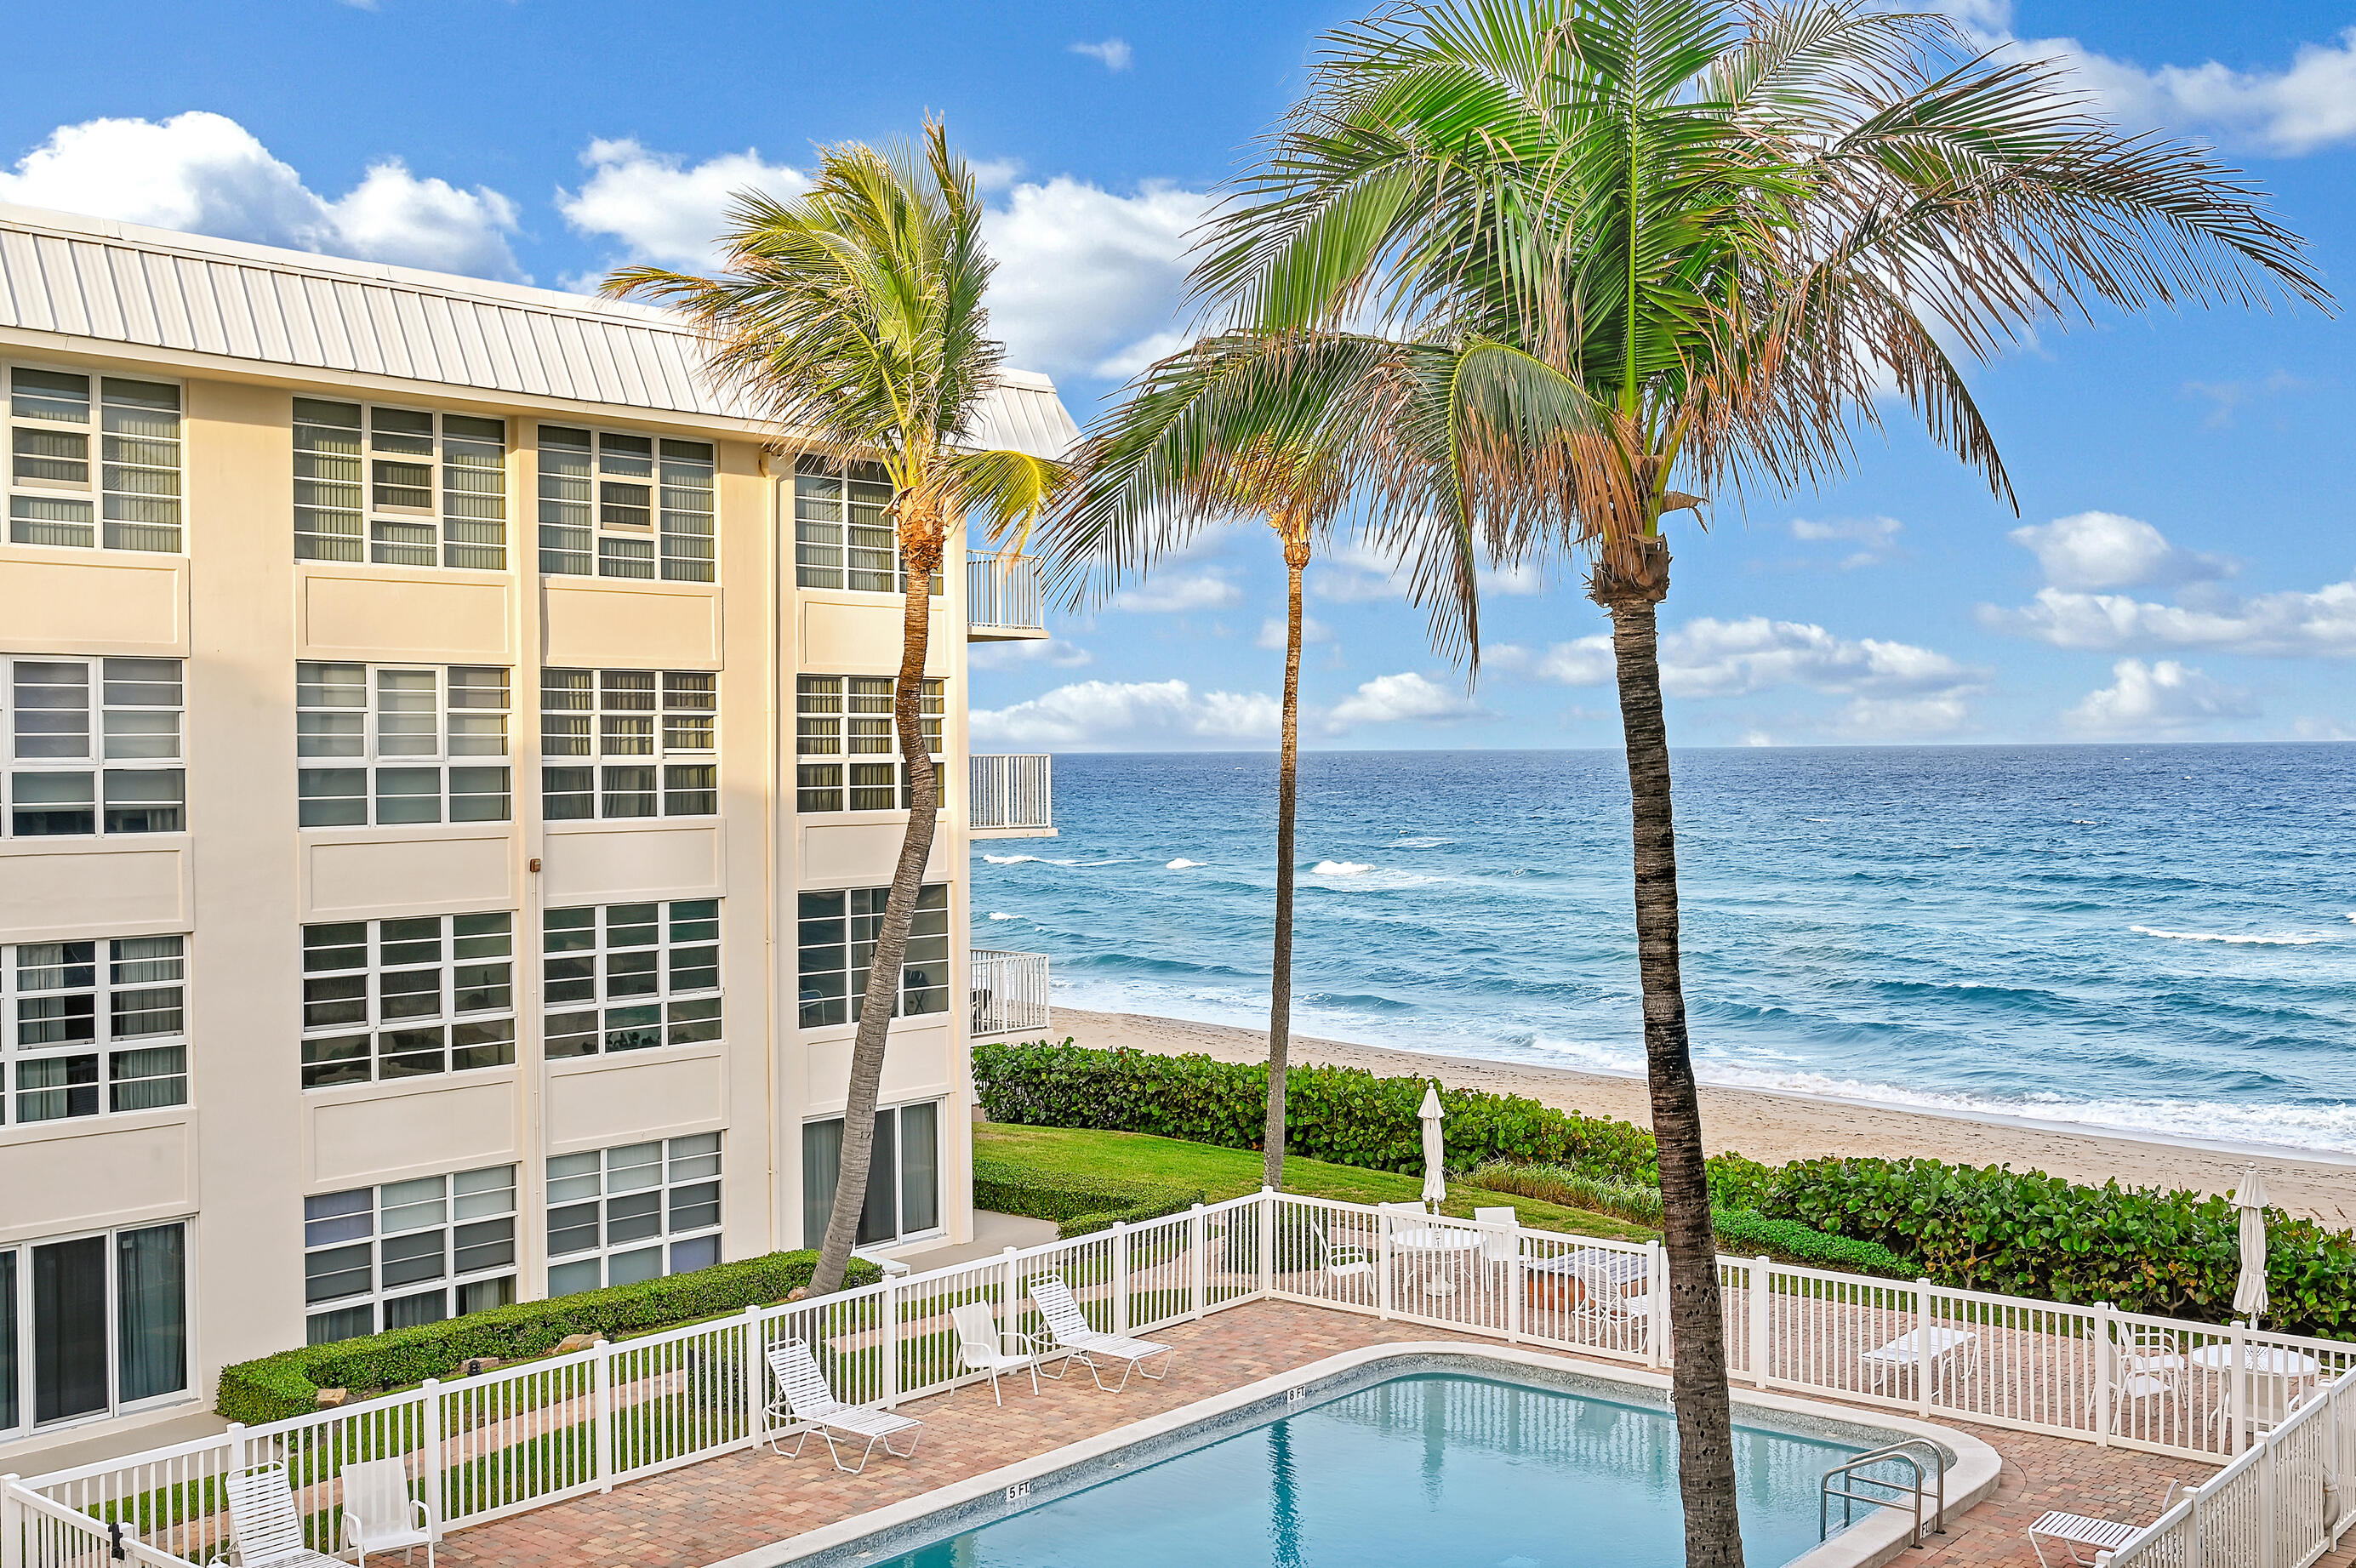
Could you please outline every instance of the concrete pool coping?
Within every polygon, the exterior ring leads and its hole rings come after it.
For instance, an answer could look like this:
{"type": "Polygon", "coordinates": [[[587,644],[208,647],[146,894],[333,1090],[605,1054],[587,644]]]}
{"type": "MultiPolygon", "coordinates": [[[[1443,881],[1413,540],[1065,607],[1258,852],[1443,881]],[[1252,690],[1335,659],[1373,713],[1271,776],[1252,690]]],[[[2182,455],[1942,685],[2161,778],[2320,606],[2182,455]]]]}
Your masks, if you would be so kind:
{"type": "MultiPolygon", "coordinates": [[[[1066,1496],[1267,1421],[1393,1378],[1434,1372],[1495,1378],[1660,1409],[1667,1408],[1671,1380],[1668,1374],[1581,1360],[1516,1348],[1437,1340],[1398,1342],[1344,1351],[947,1485],[931,1491],[717,1561],[708,1568],[847,1568],[877,1562],[1066,1496]]],[[[1906,1437],[1928,1439],[1948,1456],[1945,1507],[1948,1516],[1961,1516],[1995,1489],[2000,1460],[1988,1445],[1954,1428],[1906,1417],[1736,1387],[1730,1391],[1738,1420],[1773,1430],[1876,1447],[1906,1437]]],[[[1914,1532],[1912,1509],[1871,1506],[1858,1521],[1781,1568],[1876,1568],[1909,1548],[1914,1532]]]]}

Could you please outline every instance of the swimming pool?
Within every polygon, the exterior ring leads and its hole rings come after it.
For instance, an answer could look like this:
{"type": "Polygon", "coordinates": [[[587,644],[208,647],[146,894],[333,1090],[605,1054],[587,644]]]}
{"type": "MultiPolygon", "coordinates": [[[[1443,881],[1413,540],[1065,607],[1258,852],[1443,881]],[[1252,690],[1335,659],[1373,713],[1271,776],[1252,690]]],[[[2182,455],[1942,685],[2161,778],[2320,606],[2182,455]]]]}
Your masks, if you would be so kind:
{"type": "MultiPolygon", "coordinates": [[[[1586,1392],[1458,1371],[1421,1371],[1309,1399],[1182,1451],[1141,1461],[1054,1499],[980,1522],[894,1556],[863,1551],[856,1560],[884,1568],[1196,1568],[1205,1564],[1309,1568],[1397,1563],[1421,1568],[1553,1568],[1607,1563],[1616,1568],[1675,1568],[1684,1561],[1673,1423],[1665,1410],[1586,1392]]],[[[1752,1423],[1737,1408],[1736,1461],[1746,1561],[1762,1568],[1784,1563],[1818,1545],[1818,1488],[1823,1472],[1869,1444],[1752,1423]]]]}

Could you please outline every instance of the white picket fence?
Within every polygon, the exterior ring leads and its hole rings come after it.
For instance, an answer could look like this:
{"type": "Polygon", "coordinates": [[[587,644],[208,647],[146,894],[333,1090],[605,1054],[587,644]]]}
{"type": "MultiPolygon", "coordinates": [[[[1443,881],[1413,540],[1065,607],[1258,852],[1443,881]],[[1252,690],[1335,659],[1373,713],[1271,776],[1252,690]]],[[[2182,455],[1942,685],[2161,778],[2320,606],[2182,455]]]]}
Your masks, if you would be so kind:
{"type": "MultiPolygon", "coordinates": [[[[1149,1221],[714,1320],[127,1456],[0,1484],[0,1568],[106,1568],[118,1539],[129,1559],[156,1568],[224,1557],[230,1544],[221,1479],[248,1466],[286,1463],[314,1546],[332,1551],[343,1462],[401,1455],[448,1530],[481,1523],[759,1444],[773,1427],[763,1349],[787,1339],[809,1344],[842,1400],[890,1405],[960,1386],[950,1310],[986,1300],[1008,1328],[1038,1330],[1027,1281],[1061,1275],[1100,1330],[1143,1335],[1253,1300],[1280,1300],[1413,1322],[1456,1333],[1663,1367],[1670,1354],[1659,1244],[1636,1244],[1264,1192],[1149,1221]]],[[[1763,1258],[1720,1258],[1730,1376],[1751,1385],[2219,1463],[2226,1467],[2115,1554],[2113,1568],[2306,1568],[2356,1521],[2356,1345],[1785,1266],[1763,1258]]]]}

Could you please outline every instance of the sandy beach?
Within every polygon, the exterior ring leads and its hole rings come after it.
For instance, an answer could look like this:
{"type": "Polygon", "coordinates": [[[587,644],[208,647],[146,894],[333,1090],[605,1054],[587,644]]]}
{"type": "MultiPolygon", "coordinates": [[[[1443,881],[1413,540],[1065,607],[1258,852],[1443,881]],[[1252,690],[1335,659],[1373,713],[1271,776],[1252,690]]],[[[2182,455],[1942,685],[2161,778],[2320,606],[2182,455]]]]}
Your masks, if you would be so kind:
{"type": "MultiPolygon", "coordinates": [[[[1987,1119],[1762,1091],[1703,1086],[1703,1120],[1710,1152],[1732,1149],[1771,1164],[1815,1156],[1925,1157],[1973,1164],[2008,1164],[2094,1184],[2115,1178],[2124,1184],[2223,1192],[2244,1167],[2255,1162],[2274,1204],[2341,1228],[2356,1227],[2356,1156],[2343,1161],[2302,1151],[2147,1141],[2024,1121],[1987,1119]]],[[[1429,1074],[1448,1085],[1522,1094],[1554,1106],[1650,1124],[1642,1080],[1513,1062],[1411,1052],[1295,1036],[1291,1060],[1366,1069],[1383,1075],[1429,1074]]],[[[1202,1052],[1225,1061],[1262,1061],[1267,1046],[1262,1031],[1154,1017],[1056,1008],[1050,1035],[1097,1047],[1129,1047],[1169,1054],[1202,1052]]]]}

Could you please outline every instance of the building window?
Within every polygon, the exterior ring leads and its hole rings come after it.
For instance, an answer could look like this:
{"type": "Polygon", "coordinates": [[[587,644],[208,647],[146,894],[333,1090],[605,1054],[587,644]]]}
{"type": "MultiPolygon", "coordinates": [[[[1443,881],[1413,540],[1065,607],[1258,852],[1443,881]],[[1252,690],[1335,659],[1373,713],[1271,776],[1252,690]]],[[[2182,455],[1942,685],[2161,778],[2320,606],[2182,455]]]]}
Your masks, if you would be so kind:
{"type": "Polygon", "coordinates": [[[509,1065],[514,1061],[513,915],[495,912],[320,923],[303,926],[302,1084],[308,1089],[509,1065]]]}
{"type": "Polygon", "coordinates": [[[4,1028],[11,1082],[2,1119],[22,1124],[136,1112],[187,1104],[188,1094],[186,1014],[186,936],[167,935],[29,944],[0,948],[0,1028],[4,1028]]]}
{"type": "MultiPolygon", "coordinates": [[[[940,1230],[939,1154],[939,1102],[879,1109],[866,1193],[855,1244],[862,1247],[887,1244],[940,1230]]],[[[839,1185],[844,1120],[837,1117],[803,1125],[804,1246],[816,1248],[823,1242],[839,1185]]]]}
{"type": "Polygon", "coordinates": [[[11,543],[176,553],[181,549],[181,391],[177,385],[16,365],[8,369],[7,539],[11,543]]]}
{"type": "MultiPolygon", "coordinates": [[[[912,793],[899,749],[893,711],[894,677],[805,676],[797,678],[797,809],[801,812],[908,810],[912,793]]],[[[942,754],[945,682],[928,678],[922,683],[921,717],[927,746],[937,766],[942,754]]]]}
{"type": "Polygon", "coordinates": [[[540,562],[542,572],[626,579],[703,582],[713,581],[714,446],[707,443],[541,424],[539,428],[540,562]]]}
{"type": "Polygon", "coordinates": [[[305,1265],[308,1343],[316,1345],[423,1324],[510,1304],[516,1299],[516,1167],[511,1164],[305,1198],[305,1265]]]}
{"type": "MultiPolygon", "coordinates": [[[[875,937],[882,925],[888,888],[801,892],[798,896],[799,975],[799,1027],[806,1029],[859,1021],[875,937]]],[[[942,1013],[948,1008],[948,899],[946,884],[927,884],[919,891],[903,965],[897,1017],[942,1013]]]]}
{"type": "MultiPolygon", "coordinates": [[[[906,582],[892,514],[893,488],[887,471],[873,463],[836,464],[817,454],[804,453],[797,458],[794,483],[797,583],[800,587],[905,594],[906,582]]],[[[929,593],[937,597],[942,592],[941,575],[936,571],[928,581],[929,593]]]]}
{"type": "Polygon", "coordinates": [[[305,827],[504,821],[510,818],[509,768],[472,760],[507,756],[508,671],[498,667],[402,667],[304,661],[297,666],[297,753],[299,759],[299,825],[305,827]]]}
{"type": "Polygon", "coordinates": [[[0,1439],[58,1423],[132,1411],[189,1391],[187,1240],[183,1221],[0,1248],[0,1439]]]}
{"type": "Polygon", "coordinates": [[[296,398],[293,405],[295,557],[304,560],[500,571],[506,568],[505,421],[500,419],[296,398]]]}
{"type": "Polygon", "coordinates": [[[639,1282],[710,1266],[721,1261],[721,1137],[713,1133],[550,1157],[548,1164],[549,1296],[639,1282]]]}
{"type": "Polygon", "coordinates": [[[721,1037],[721,989],[718,951],[718,901],[705,899],[550,910],[543,916],[545,1055],[559,1059],[715,1040],[721,1037]]]}
{"type": "Polygon", "coordinates": [[[177,832],[186,828],[182,757],[183,664],[179,659],[142,657],[70,659],[0,657],[0,708],[9,737],[5,833],[17,837],[177,832]]]}
{"type": "Polygon", "coordinates": [[[712,815],[717,812],[715,718],[717,677],[709,672],[550,669],[542,677],[541,734],[543,816],[549,821],[712,815]]]}

